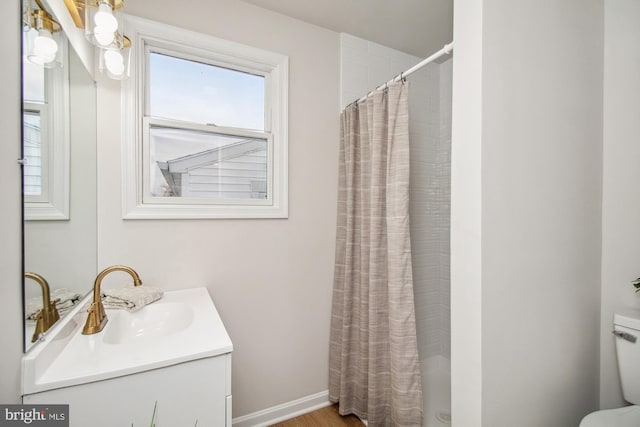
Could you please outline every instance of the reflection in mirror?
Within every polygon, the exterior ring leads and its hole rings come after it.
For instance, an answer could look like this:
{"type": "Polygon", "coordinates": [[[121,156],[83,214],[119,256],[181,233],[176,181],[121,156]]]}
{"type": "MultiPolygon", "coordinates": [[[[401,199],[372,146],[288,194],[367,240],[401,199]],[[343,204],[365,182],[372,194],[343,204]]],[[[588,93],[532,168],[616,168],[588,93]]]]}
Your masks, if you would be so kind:
{"type": "Polygon", "coordinates": [[[25,278],[33,280],[41,286],[42,290],[42,302],[40,308],[35,307],[29,311],[33,311],[33,313],[28,316],[33,316],[36,323],[34,333],[33,331],[31,342],[36,342],[42,334],[44,334],[53,324],[59,320],[59,314],[56,305],[59,301],[59,299],[52,299],[50,293],[50,288],[46,279],[36,273],[26,272],[25,274],[25,278]]]}
{"type": "Polygon", "coordinates": [[[33,336],[40,323],[55,323],[54,307],[62,318],[89,290],[96,275],[97,252],[96,227],[96,85],[65,37],[61,33],[58,37],[61,53],[59,66],[51,68],[34,65],[23,57],[23,103],[24,201],[24,272],[34,272],[50,286],[49,295],[50,303],[47,308],[44,288],[39,281],[26,279],[24,283],[25,351],[31,348],[33,336]]]}
{"type": "MultiPolygon", "coordinates": [[[[23,59],[23,154],[25,162],[23,171],[24,179],[23,191],[25,203],[24,217],[29,220],[65,220],[69,218],[69,169],[68,165],[69,153],[68,117],[69,113],[69,66],[63,66],[67,59],[68,44],[62,35],[56,34],[57,60],[46,65],[33,63],[30,59],[23,59]]],[[[26,58],[32,58],[29,54],[32,48],[26,47],[34,43],[34,28],[28,28],[23,33],[23,41],[26,58]]]]}

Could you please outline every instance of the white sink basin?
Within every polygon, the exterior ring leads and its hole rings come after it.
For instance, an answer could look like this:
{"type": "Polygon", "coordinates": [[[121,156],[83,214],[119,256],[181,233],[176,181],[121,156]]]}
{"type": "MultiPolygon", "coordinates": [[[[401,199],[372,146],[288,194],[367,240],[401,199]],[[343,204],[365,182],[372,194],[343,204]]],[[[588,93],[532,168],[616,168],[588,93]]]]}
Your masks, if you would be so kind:
{"type": "Polygon", "coordinates": [[[109,327],[104,329],[104,343],[115,345],[129,342],[133,340],[147,340],[170,335],[183,331],[193,322],[194,316],[193,308],[183,302],[167,303],[160,302],[147,306],[141,310],[133,313],[123,310],[109,310],[108,315],[108,323],[109,327]]]}
{"type": "Polygon", "coordinates": [[[122,310],[106,310],[108,321],[101,333],[82,336],[81,331],[87,316],[86,309],[91,299],[91,294],[71,313],[55,325],[45,336],[45,341],[37,344],[23,358],[22,395],[121,376],[231,352],[232,344],[206,288],[195,288],[184,290],[165,292],[163,298],[133,313],[122,310]]]}

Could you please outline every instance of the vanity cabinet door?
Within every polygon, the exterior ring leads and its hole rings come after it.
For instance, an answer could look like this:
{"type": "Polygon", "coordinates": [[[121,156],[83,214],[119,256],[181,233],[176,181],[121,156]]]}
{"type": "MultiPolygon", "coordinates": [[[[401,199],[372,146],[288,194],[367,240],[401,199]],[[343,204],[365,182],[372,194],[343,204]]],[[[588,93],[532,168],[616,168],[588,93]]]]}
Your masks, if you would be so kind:
{"type": "Polygon", "coordinates": [[[23,403],[28,404],[69,404],[70,427],[104,427],[125,426],[144,427],[149,426],[152,417],[154,406],[157,402],[155,421],[156,427],[193,427],[196,423],[200,426],[225,427],[230,416],[227,402],[230,401],[230,368],[231,353],[220,356],[192,361],[158,369],[90,383],[23,396],[23,403]]]}

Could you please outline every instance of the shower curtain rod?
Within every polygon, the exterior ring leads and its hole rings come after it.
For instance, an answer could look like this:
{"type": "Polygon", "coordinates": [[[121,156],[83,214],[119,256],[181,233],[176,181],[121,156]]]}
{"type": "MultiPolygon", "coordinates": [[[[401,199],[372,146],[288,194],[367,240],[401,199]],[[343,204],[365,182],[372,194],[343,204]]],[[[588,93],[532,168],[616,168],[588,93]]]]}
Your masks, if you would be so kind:
{"type": "Polygon", "coordinates": [[[378,90],[382,89],[386,87],[391,83],[399,81],[407,77],[416,71],[420,69],[429,63],[434,61],[442,56],[449,54],[452,52],[454,44],[452,40],[452,42],[444,45],[444,47],[427,58],[405,71],[399,74],[387,82],[377,87],[372,91],[369,92],[361,98],[353,102],[356,103],[362,102],[365,100],[374,92],[378,90]]]}

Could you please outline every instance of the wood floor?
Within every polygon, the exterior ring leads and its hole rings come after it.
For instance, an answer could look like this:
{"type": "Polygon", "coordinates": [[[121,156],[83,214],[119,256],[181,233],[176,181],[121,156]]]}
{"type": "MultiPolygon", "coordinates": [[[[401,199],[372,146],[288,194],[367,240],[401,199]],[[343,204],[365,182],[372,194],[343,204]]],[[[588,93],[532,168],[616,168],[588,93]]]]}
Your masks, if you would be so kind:
{"type": "Polygon", "coordinates": [[[332,406],[326,407],[298,417],[272,425],[271,427],[331,427],[350,426],[361,427],[364,425],[357,416],[351,415],[343,417],[338,413],[338,409],[337,404],[332,406]]]}

